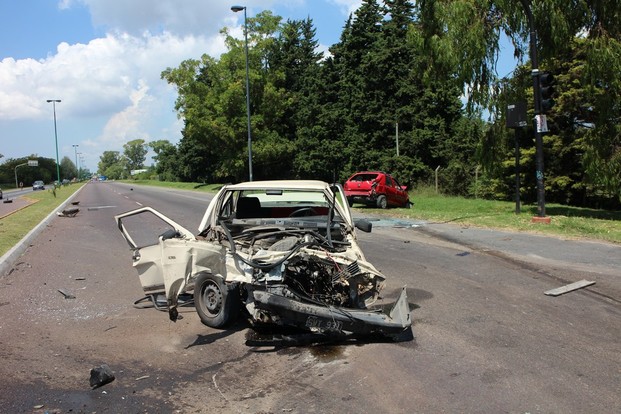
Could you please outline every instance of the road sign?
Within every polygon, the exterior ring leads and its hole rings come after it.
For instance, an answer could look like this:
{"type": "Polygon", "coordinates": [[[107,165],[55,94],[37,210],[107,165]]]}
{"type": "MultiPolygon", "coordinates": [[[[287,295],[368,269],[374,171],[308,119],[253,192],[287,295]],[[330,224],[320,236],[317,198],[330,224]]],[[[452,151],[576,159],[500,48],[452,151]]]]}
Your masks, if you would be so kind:
{"type": "Polygon", "coordinates": [[[542,133],[548,132],[547,119],[546,115],[543,115],[539,114],[541,115],[536,115],[536,118],[537,132],[542,133]]]}

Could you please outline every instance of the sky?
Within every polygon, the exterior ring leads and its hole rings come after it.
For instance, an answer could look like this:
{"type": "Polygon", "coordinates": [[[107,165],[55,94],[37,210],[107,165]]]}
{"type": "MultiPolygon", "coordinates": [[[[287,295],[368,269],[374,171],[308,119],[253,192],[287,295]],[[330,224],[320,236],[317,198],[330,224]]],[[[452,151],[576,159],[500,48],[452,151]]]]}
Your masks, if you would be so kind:
{"type": "Polygon", "coordinates": [[[21,158],[35,154],[41,157],[56,159],[56,140],[59,162],[65,155],[81,167],[96,171],[100,156],[106,151],[123,151],[123,143],[140,138],[149,141],[164,139],[176,144],[181,138],[182,120],[178,119],[173,107],[177,96],[175,88],[159,77],[167,67],[177,67],[183,60],[199,58],[204,53],[217,57],[226,50],[219,30],[228,26],[232,35],[241,38],[243,33],[244,14],[231,12],[231,6],[240,4],[247,7],[249,17],[267,9],[286,20],[312,19],[317,32],[317,39],[322,50],[338,42],[343,27],[349,15],[360,6],[359,0],[183,0],[0,0],[0,153],[4,156],[0,163],[10,158],[21,158]],[[54,108],[56,113],[56,134],[54,127],[54,108]],[[46,100],[61,100],[53,105],[46,100]]]}

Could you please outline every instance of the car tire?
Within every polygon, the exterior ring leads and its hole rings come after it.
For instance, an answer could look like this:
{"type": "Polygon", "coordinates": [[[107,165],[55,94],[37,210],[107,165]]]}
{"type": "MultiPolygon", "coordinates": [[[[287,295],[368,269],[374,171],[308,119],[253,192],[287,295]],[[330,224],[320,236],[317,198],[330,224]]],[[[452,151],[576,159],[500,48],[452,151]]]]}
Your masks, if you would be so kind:
{"type": "Polygon", "coordinates": [[[215,276],[209,273],[200,273],[195,281],[194,290],[194,301],[196,310],[203,324],[213,328],[221,328],[235,321],[239,312],[240,304],[239,288],[237,284],[231,285],[225,284],[221,277],[215,276]]]}
{"type": "Polygon", "coordinates": [[[381,195],[377,198],[377,202],[376,203],[378,208],[385,209],[387,208],[387,201],[386,196],[382,195],[381,195]]]}

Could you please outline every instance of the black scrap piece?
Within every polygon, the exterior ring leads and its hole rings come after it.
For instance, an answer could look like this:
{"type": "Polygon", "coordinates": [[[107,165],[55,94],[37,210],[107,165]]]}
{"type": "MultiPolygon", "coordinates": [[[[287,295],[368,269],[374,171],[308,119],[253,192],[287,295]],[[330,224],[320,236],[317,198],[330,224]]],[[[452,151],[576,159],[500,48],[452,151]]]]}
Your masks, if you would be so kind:
{"type": "Polygon", "coordinates": [[[93,390],[107,384],[115,380],[114,374],[110,368],[107,364],[103,364],[99,367],[91,369],[90,374],[90,385],[93,390]]]}

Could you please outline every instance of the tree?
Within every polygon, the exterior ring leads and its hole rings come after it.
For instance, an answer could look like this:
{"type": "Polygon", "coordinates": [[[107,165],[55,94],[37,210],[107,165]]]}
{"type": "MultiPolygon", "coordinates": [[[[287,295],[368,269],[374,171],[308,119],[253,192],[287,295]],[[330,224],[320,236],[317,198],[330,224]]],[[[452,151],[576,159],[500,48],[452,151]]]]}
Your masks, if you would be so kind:
{"type": "MultiPolygon", "coordinates": [[[[393,172],[406,185],[428,180],[439,165],[444,192],[472,195],[479,164],[483,165],[481,194],[510,199],[512,192],[513,135],[503,126],[505,105],[515,99],[532,101],[532,79],[528,66],[529,27],[521,0],[488,0],[365,0],[348,20],[338,41],[324,59],[318,51],[312,20],[281,22],[281,18],[265,11],[248,20],[253,175],[257,178],[318,178],[329,181],[342,179],[359,169],[383,169],[393,172]],[[507,80],[497,79],[496,68],[501,36],[506,35],[514,44],[516,57],[524,64],[507,80]],[[398,122],[400,155],[396,156],[395,129],[398,122]],[[489,110],[488,124],[479,121],[484,108],[489,110]]],[[[552,130],[545,136],[547,187],[551,200],[587,200],[596,194],[609,196],[621,192],[619,141],[620,85],[619,4],[597,0],[532,0],[532,8],[539,37],[540,68],[554,71],[562,88],[556,108],[548,115],[552,130]]],[[[182,62],[177,68],[167,68],[161,75],[180,92],[175,107],[184,122],[181,141],[176,149],[177,169],[166,167],[166,160],[175,156],[171,146],[163,146],[157,160],[161,173],[174,171],[181,180],[238,181],[247,178],[248,164],[244,40],[233,38],[223,29],[227,51],[217,59],[206,56],[182,62]]],[[[525,142],[520,155],[523,167],[526,200],[533,189],[534,153],[531,143],[525,142]]]]}
{"type": "Polygon", "coordinates": [[[167,140],[159,140],[148,143],[148,144],[156,154],[153,158],[156,162],[155,171],[158,175],[160,181],[178,181],[178,175],[177,171],[179,167],[177,159],[178,154],[176,146],[172,144],[167,140]]]}
{"type": "Polygon", "coordinates": [[[29,156],[15,159],[11,158],[6,159],[4,163],[0,164],[0,182],[4,185],[9,184],[15,186],[15,174],[17,174],[18,183],[22,181],[26,187],[38,179],[48,183],[56,179],[56,164],[55,159],[39,157],[36,153],[29,156]],[[29,160],[37,160],[38,167],[31,167],[27,165],[29,160]]]}
{"type": "Polygon", "coordinates": [[[128,177],[127,167],[127,163],[126,158],[121,156],[119,151],[105,151],[102,155],[98,164],[98,174],[106,176],[111,179],[120,179],[128,177]]]}
{"type": "MultiPolygon", "coordinates": [[[[621,159],[619,118],[621,99],[621,32],[621,2],[596,0],[535,0],[527,2],[532,10],[538,40],[537,47],[541,67],[560,68],[559,63],[552,63],[556,57],[571,55],[575,39],[580,39],[584,44],[580,75],[575,81],[582,85],[593,116],[592,126],[585,134],[584,168],[593,184],[621,199],[621,159]]],[[[479,105],[489,108],[498,119],[504,109],[499,99],[499,81],[496,76],[496,67],[502,33],[507,34],[515,47],[515,56],[523,63],[528,57],[530,30],[522,2],[511,0],[422,0],[416,4],[423,26],[423,33],[419,41],[439,66],[456,68],[454,79],[468,86],[468,107],[471,109],[479,105]]],[[[578,110],[575,116],[584,111],[578,110]]]]}
{"type": "Polygon", "coordinates": [[[77,168],[73,161],[67,156],[64,156],[60,163],[60,167],[61,175],[62,179],[71,179],[77,177],[77,168]]]}
{"type": "Polygon", "coordinates": [[[133,170],[144,169],[144,164],[148,150],[144,139],[137,139],[128,142],[123,145],[124,151],[124,155],[126,159],[126,167],[129,172],[133,170]]]}

